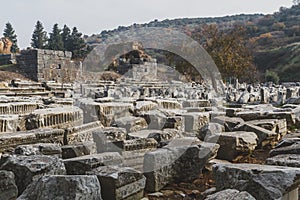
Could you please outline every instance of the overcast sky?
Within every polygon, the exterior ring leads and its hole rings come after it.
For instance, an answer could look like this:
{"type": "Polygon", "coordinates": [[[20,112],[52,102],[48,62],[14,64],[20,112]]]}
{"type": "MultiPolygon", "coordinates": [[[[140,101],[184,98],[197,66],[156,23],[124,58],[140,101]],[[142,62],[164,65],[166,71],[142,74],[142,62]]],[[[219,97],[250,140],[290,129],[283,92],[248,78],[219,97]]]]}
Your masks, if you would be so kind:
{"type": "Polygon", "coordinates": [[[280,6],[289,7],[292,5],[292,0],[199,0],[9,0],[1,3],[0,28],[2,32],[8,20],[13,26],[18,37],[18,43],[21,48],[29,46],[32,33],[37,20],[42,22],[47,32],[50,32],[54,23],[58,23],[61,27],[66,23],[71,29],[74,25],[83,33],[89,35],[96,33],[100,33],[102,30],[113,29],[121,25],[130,25],[134,23],[140,23],[149,22],[155,19],[161,20],[188,17],[209,17],[231,15],[245,13],[272,13],[279,10],[280,6]]]}

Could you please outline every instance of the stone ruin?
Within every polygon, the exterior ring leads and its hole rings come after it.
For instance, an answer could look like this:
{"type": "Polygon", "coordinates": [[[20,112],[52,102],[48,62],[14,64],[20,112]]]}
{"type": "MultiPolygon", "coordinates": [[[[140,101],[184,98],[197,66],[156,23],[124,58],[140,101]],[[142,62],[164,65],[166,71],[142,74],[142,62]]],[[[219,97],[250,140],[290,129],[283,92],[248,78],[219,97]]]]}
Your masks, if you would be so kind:
{"type": "MultiPolygon", "coordinates": [[[[63,87],[60,83],[50,81],[42,83],[14,80],[4,88],[0,88],[0,151],[2,155],[0,161],[0,199],[143,199],[250,199],[267,200],[276,199],[293,200],[299,197],[298,189],[300,184],[300,131],[300,83],[287,83],[279,86],[271,84],[250,85],[237,83],[227,85],[225,98],[217,99],[212,96],[211,89],[203,84],[149,80],[135,80],[131,78],[114,81],[95,81],[81,84],[65,83],[63,87]],[[266,152],[265,157],[259,162],[253,162],[259,152],[266,152]],[[212,175],[211,179],[203,183],[204,176],[212,175]]],[[[38,50],[27,50],[39,56],[44,55],[38,50]]],[[[48,59],[46,55],[41,62],[48,59]]],[[[55,60],[52,64],[58,66],[55,60]]]]}

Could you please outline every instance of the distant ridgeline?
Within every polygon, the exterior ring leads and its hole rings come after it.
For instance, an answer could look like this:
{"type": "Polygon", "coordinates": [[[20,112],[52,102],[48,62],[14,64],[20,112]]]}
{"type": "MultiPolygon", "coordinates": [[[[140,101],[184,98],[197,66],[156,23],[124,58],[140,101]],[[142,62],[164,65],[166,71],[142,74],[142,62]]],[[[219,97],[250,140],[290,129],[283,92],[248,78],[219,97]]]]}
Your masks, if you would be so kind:
{"type": "Polygon", "coordinates": [[[89,37],[85,37],[86,42],[90,45],[96,45],[102,42],[109,37],[134,28],[158,27],[167,28],[173,28],[184,32],[187,34],[192,36],[193,31],[197,30],[205,24],[217,24],[220,30],[226,30],[231,28],[236,24],[245,25],[247,32],[247,37],[249,49],[253,52],[255,64],[262,75],[268,70],[270,70],[278,74],[281,81],[300,81],[300,55],[299,51],[300,47],[300,4],[292,6],[291,8],[280,8],[279,12],[269,15],[258,14],[248,15],[243,14],[239,15],[211,18],[188,18],[169,20],[168,19],[161,21],[155,20],[149,23],[143,24],[134,24],[128,27],[120,26],[116,29],[108,31],[106,30],[97,35],[93,35],[89,37]]]}

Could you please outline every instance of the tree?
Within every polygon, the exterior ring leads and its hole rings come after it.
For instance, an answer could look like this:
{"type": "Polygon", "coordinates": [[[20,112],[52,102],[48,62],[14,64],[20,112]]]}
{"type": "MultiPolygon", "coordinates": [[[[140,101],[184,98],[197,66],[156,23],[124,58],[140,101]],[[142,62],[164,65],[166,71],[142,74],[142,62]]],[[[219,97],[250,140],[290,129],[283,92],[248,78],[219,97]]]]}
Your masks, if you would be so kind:
{"type": "Polygon", "coordinates": [[[4,30],[3,36],[11,40],[12,44],[11,51],[12,53],[16,53],[19,49],[17,45],[17,35],[16,35],[14,30],[11,24],[11,23],[8,22],[8,24],[7,22],[4,30]]]}
{"type": "Polygon", "coordinates": [[[68,42],[69,49],[67,49],[73,53],[72,56],[74,58],[84,58],[88,52],[86,43],[82,37],[82,33],[79,32],[75,26],[72,30],[72,32],[68,42]]]}
{"type": "Polygon", "coordinates": [[[44,28],[41,22],[39,21],[38,20],[35,26],[34,32],[33,32],[31,41],[31,46],[34,48],[44,49],[46,47],[47,41],[48,40],[46,31],[44,31],[44,28]]]}
{"type": "Polygon", "coordinates": [[[58,26],[58,24],[55,24],[53,27],[52,33],[50,33],[50,37],[48,41],[48,48],[52,50],[64,50],[64,44],[62,38],[61,31],[58,26]]]}
{"type": "Polygon", "coordinates": [[[194,34],[194,38],[200,42],[213,59],[222,75],[223,79],[228,80],[237,78],[243,81],[254,81],[256,77],[256,68],[253,62],[253,58],[249,50],[246,45],[246,41],[245,36],[246,30],[244,26],[239,25],[235,25],[232,29],[226,30],[221,30],[215,25],[204,25],[201,30],[197,30],[194,34]]]}
{"type": "Polygon", "coordinates": [[[268,82],[272,82],[276,84],[279,84],[279,81],[280,79],[277,73],[273,71],[267,70],[266,69],[265,77],[265,81],[268,82]]]}
{"type": "Polygon", "coordinates": [[[70,28],[66,25],[65,24],[62,30],[62,39],[64,46],[64,50],[70,51],[71,50],[71,46],[72,46],[70,43],[71,32],[70,28]]]}

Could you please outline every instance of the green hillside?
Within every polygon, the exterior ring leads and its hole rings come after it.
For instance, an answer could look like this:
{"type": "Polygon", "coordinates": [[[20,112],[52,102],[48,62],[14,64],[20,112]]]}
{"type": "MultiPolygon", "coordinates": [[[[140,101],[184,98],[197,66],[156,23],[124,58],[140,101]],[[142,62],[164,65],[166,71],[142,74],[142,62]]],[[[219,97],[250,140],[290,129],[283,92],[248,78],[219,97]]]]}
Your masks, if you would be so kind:
{"type": "Polygon", "coordinates": [[[99,34],[84,38],[89,45],[95,45],[102,42],[107,38],[123,31],[129,30],[133,28],[152,27],[158,27],[171,28],[189,33],[190,33],[198,29],[205,24],[217,24],[221,30],[231,29],[236,24],[244,25],[247,29],[248,48],[253,52],[254,61],[262,77],[264,77],[264,73],[268,70],[278,73],[281,81],[300,81],[300,4],[292,6],[291,8],[280,8],[279,11],[271,15],[254,14],[252,15],[240,15],[211,18],[187,18],[161,21],[155,20],[149,23],[143,24],[134,24],[128,27],[120,26],[116,29],[108,31],[103,31],[99,34]]]}

